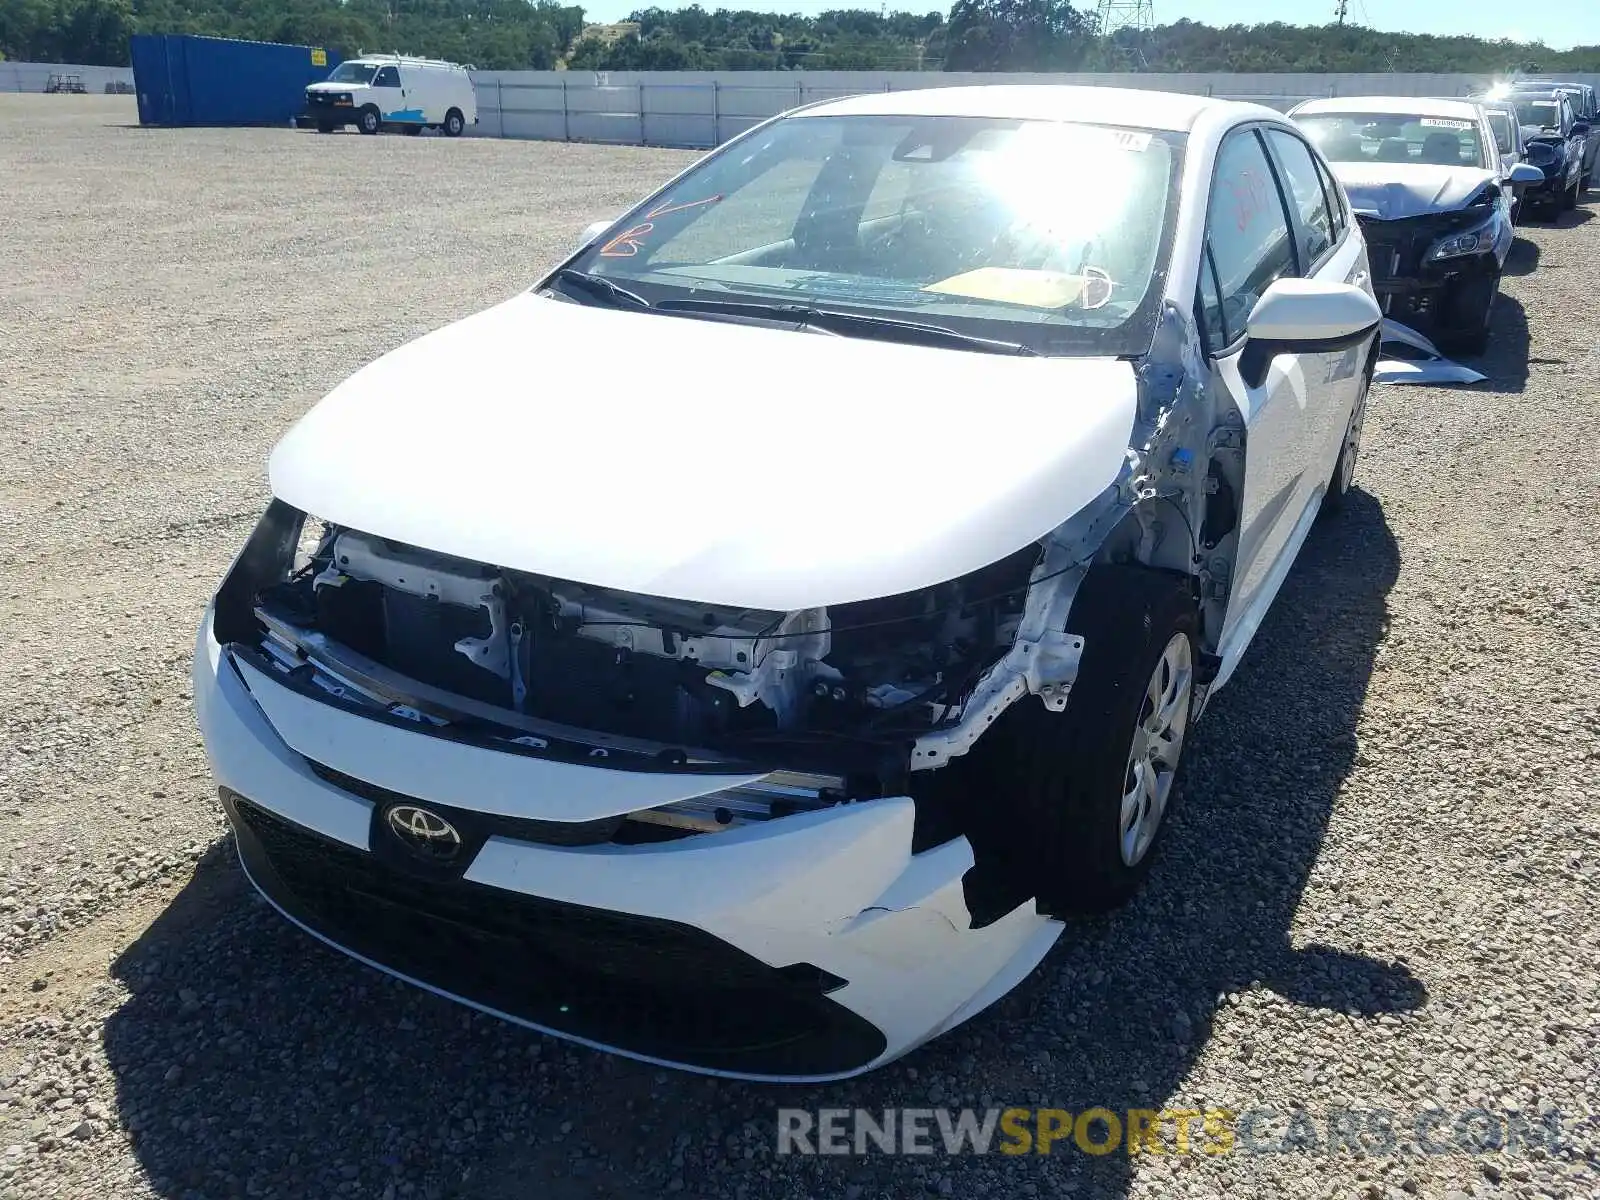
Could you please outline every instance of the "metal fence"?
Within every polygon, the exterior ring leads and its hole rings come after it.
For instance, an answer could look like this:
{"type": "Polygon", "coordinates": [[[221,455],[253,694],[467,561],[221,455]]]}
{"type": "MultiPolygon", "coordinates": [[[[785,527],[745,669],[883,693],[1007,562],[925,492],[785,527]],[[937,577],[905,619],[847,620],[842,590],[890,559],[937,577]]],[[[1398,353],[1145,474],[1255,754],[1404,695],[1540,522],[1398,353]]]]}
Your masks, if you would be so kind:
{"type": "Polygon", "coordinates": [[[115,91],[120,83],[124,90],[131,92],[133,85],[132,68],[73,64],[53,64],[0,61],[0,92],[43,92],[51,75],[77,75],[89,94],[104,94],[109,83],[115,91]]]}
{"type": "MultiPolygon", "coordinates": [[[[1253,101],[1284,110],[1300,100],[1327,96],[1398,95],[1463,96],[1490,85],[1491,77],[1478,75],[1393,73],[1337,74],[1266,73],[1244,74],[982,74],[927,72],[680,72],[476,71],[473,75],[479,106],[479,124],[470,131],[479,136],[697,148],[713,147],[775,114],[814,100],[865,93],[988,83],[1050,83],[1134,87],[1253,101]]],[[[51,73],[79,74],[89,92],[99,94],[118,81],[133,84],[130,68],[0,62],[0,91],[42,91],[51,73]]],[[[1569,77],[1600,86],[1600,74],[1569,77]]]]}
{"type": "MultiPolygon", "coordinates": [[[[480,121],[474,132],[481,136],[697,148],[711,148],[779,112],[816,100],[862,93],[987,83],[1068,83],[1142,88],[1252,101],[1283,109],[1308,98],[1378,94],[1464,96],[1489,85],[1490,77],[1454,74],[978,74],[923,72],[673,72],[603,73],[553,72],[475,72],[480,121]]],[[[1600,76],[1576,76],[1578,81],[1600,84],[1600,76]]]]}

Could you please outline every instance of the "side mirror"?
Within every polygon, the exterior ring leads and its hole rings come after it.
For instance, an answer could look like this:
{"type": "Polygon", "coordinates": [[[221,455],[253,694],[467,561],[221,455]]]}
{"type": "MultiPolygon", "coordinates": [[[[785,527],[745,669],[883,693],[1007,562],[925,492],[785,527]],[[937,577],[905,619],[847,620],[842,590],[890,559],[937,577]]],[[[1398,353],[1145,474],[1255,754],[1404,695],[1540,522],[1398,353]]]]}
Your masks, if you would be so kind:
{"type": "Polygon", "coordinates": [[[1541,184],[1544,180],[1544,172],[1538,168],[1526,163],[1517,163],[1511,169],[1507,178],[1510,184],[1517,186],[1541,184]]]}
{"type": "Polygon", "coordinates": [[[1372,336],[1382,322],[1382,311],[1371,295],[1354,285],[1299,278],[1283,278],[1270,285],[1251,311],[1246,324],[1248,339],[1238,366],[1246,384],[1256,388],[1263,383],[1274,356],[1288,353],[1336,353],[1352,348],[1372,336]]]}
{"type": "MultiPolygon", "coordinates": [[[[592,223],[586,227],[581,237],[580,246],[586,246],[593,242],[613,224],[614,220],[600,220],[592,223]]],[[[1541,172],[1539,177],[1542,181],[1543,176],[1541,172]]]]}
{"type": "Polygon", "coordinates": [[[1589,123],[1585,121],[1579,121],[1573,125],[1571,132],[1573,136],[1586,136],[1589,134],[1591,127],[1589,123]]]}

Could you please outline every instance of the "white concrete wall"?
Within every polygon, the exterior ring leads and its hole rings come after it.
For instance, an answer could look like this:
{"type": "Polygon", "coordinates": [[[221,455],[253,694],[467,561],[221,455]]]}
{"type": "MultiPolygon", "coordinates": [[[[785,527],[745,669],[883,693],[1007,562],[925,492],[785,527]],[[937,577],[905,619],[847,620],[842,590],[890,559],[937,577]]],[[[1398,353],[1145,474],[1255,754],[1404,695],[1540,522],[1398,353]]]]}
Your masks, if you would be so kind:
{"type": "Polygon", "coordinates": [[[70,64],[47,64],[0,61],[0,92],[43,92],[49,76],[57,73],[78,75],[87,91],[92,94],[104,94],[107,82],[124,82],[131,88],[133,84],[132,67],[111,67],[70,64]]]}
{"type": "MultiPolygon", "coordinates": [[[[985,83],[1071,83],[1124,86],[1251,100],[1283,109],[1302,99],[1325,96],[1382,94],[1460,96],[1487,86],[1490,77],[1454,74],[982,74],[926,72],[475,72],[480,114],[477,135],[709,148],[764,119],[805,102],[862,92],[985,83]]],[[[1579,76],[1576,81],[1600,84],[1600,76],[1579,76]]]]}

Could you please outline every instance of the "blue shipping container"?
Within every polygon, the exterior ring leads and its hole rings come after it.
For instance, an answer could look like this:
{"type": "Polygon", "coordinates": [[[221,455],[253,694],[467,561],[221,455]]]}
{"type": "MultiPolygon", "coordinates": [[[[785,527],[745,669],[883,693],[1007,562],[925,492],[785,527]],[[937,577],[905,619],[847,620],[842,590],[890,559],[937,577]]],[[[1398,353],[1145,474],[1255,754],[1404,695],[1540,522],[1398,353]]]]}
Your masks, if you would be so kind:
{"type": "Polygon", "coordinates": [[[323,80],[342,58],[323,48],[184,35],[134,35],[130,46],[141,125],[171,126],[289,125],[304,110],[306,85],[323,80]]]}

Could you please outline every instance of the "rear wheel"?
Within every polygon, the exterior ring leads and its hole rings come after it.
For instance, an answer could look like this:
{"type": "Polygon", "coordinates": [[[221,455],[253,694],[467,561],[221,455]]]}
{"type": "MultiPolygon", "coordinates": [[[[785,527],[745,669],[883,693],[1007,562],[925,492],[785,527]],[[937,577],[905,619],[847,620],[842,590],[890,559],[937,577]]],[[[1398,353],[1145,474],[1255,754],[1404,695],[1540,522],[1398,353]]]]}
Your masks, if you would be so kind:
{"type": "Polygon", "coordinates": [[[358,119],[358,128],[361,134],[369,136],[379,134],[381,127],[381,116],[378,110],[374,107],[369,106],[361,110],[358,119]]]}
{"type": "Polygon", "coordinates": [[[1006,857],[1045,913],[1061,916],[1110,910],[1129,899],[1146,876],[1173,802],[1191,711],[1196,664],[1196,610],[1185,579],[1139,567],[1102,566],[1091,569],[1075,597],[1067,629],[1085,639],[1078,672],[1064,712],[1051,712],[1032,696],[1020,701],[997,730],[1006,754],[992,777],[1006,857]]]}
{"type": "Polygon", "coordinates": [[[447,112],[443,128],[445,135],[451,137],[459,137],[464,131],[464,117],[460,110],[452,108],[447,112]]]}

